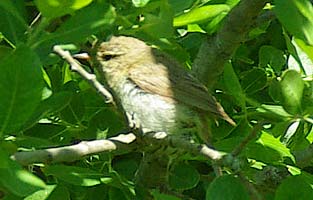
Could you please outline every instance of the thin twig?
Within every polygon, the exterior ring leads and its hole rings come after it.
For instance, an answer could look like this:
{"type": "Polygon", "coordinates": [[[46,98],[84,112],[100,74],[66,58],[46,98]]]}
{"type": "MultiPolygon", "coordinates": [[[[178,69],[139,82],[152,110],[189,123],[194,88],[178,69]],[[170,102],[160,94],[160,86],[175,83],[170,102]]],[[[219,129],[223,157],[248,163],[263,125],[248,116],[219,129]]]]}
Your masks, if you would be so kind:
{"type": "Polygon", "coordinates": [[[232,152],[232,154],[234,157],[240,154],[240,153],[244,148],[251,140],[255,139],[259,131],[262,129],[264,122],[259,122],[261,123],[256,124],[253,128],[249,134],[232,152]]]}
{"type": "Polygon", "coordinates": [[[113,100],[113,98],[110,92],[99,82],[94,74],[89,73],[82,67],[78,61],[74,59],[68,51],[63,50],[60,46],[57,45],[53,47],[53,50],[69,63],[71,67],[71,70],[76,72],[78,73],[86,80],[98,91],[99,91],[102,96],[105,97],[106,101],[106,103],[114,103],[113,100]]]}
{"type": "Polygon", "coordinates": [[[34,24],[38,22],[41,17],[41,13],[38,13],[34,19],[31,23],[29,27],[32,28],[30,27],[34,26],[34,24]]]}

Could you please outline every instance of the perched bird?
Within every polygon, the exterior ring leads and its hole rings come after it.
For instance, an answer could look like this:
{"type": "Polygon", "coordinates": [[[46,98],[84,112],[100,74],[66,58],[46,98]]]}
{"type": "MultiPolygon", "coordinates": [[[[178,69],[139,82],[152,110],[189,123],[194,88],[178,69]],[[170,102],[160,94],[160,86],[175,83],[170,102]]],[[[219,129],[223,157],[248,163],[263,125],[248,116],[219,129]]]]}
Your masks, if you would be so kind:
{"type": "Polygon", "coordinates": [[[235,123],[224,111],[221,105],[208,92],[205,86],[202,84],[176,61],[168,55],[155,48],[150,47],[140,40],[132,37],[120,36],[113,37],[107,42],[101,43],[97,51],[96,59],[100,63],[101,69],[109,86],[113,92],[113,96],[119,101],[131,125],[141,128],[144,133],[149,131],[158,132],[165,132],[168,134],[197,134],[205,142],[210,142],[210,136],[207,118],[222,118],[234,126],[235,123]]]}

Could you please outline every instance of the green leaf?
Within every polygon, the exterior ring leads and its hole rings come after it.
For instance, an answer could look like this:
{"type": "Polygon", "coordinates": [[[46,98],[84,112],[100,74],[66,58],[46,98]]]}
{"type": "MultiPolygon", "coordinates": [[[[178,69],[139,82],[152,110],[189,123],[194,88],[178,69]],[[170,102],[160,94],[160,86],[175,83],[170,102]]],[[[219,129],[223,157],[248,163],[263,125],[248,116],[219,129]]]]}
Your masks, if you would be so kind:
{"type": "Polygon", "coordinates": [[[9,42],[16,45],[19,41],[24,41],[26,37],[25,31],[27,30],[27,25],[25,21],[19,8],[23,8],[24,6],[24,2],[22,1],[13,2],[9,0],[2,0],[4,1],[0,1],[0,34],[1,36],[1,32],[9,42]]]}
{"type": "Polygon", "coordinates": [[[192,0],[183,0],[185,1],[177,0],[168,0],[168,1],[175,13],[176,15],[176,13],[180,13],[187,9],[191,7],[194,1],[192,0]]]}
{"type": "Polygon", "coordinates": [[[302,39],[302,40],[311,45],[313,45],[313,7],[311,2],[307,0],[274,0],[275,4],[274,11],[276,15],[285,28],[292,34],[298,38],[302,39]]]}
{"type": "Polygon", "coordinates": [[[136,7],[143,7],[151,0],[132,0],[133,5],[136,7]]]}
{"type": "Polygon", "coordinates": [[[293,46],[294,46],[299,60],[298,61],[292,56],[289,57],[288,62],[288,67],[289,69],[293,69],[300,72],[304,72],[304,74],[308,76],[312,76],[313,74],[313,46],[307,45],[303,40],[297,39],[293,39],[292,42],[293,46]]]}
{"type": "Polygon", "coordinates": [[[153,38],[157,38],[158,39],[163,37],[167,38],[172,37],[174,32],[173,25],[173,12],[169,4],[165,1],[161,1],[160,6],[160,10],[159,15],[155,15],[148,13],[145,16],[144,24],[138,29],[138,32],[143,32],[147,34],[153,38]]]}
{"type": "Polygon", "coordinates": [[[56,93],[51,96],[40,103],[35,110],[32,115],[31,115],[23,126],[23,130],[31,127],[32,126],[46,115],[58,112],[67,106],[68,106],[71,101],[73,96],[71,92],[63,91],[62,92],[56,93]]]}
{"type": "Polygon", "coordinates": [[[40,102],[43,88],[43,80],[41,68],[41,64],[38,57],[31,49],[24,45],[21,45],[12,53],[1,61],[0,66],[0,92],[1,96],[0,101],[0,134],[7,133],[18,130],[27,119],[29,118],[40,102]]]}
{"type": "MultiPolygon", "coordinates": [[[[47,185],[46,189],[40,190],[30,195],[23,199],[26,200],[47,200],[47,198],[56,187],[56,185],[47,185]]],[[[62,196],[58,197],[61,198],[61,197],[62,196]]],[[[62,199],[66,200],[63,198],[62,198],[62,199]]]]}
{"type": "Polygon", "coordinates": [[[278,103],[282,100],[283,96],[282,98],[282,93],[280,83],[277,79],[272,79],[269,86],[269,94],[274,101],[278,103]]]}
{"type": "Polygon", "coordinates": [[[275,150],[280,155],[283,160],[284,157],[288,157],[292,160],[295,161],[295,160],[294,156],[290,153],[290,149],[289,149],[284,145],[280,142],[279,138],[274,138],[271,134],[264,132],[263,131],[261,137],[255,142],[261,144],[265,147],[275,150]]]}
{"type": "Polygon", "coordinates": [[[304,82],[298,72],[293,70],[288,70],[283,74],[282,79],[280,83],[282,96],[282,104],[285,110],[290,113],[293,114],[297,114],[301,113],[301,104],[304,86],[304,82]]]}
{"type": "Polygon", "coordinates": [[[114,170],[118,172],[118,174],[124,176],[126,179],[131,180],[134,178],[136,172],[137,172],[139,165],[138,161],[141,160],[138,158],[140,157],[135,154],[133,155],[118,158],[117,160],[114,159],[112,163],[112,166],[114,170]],[[137,161],[136,159],[137,156],[137,161]]]}
{"type": "Polygon", "coordinates": [[[34,175],[23,169],[16,163],[10,159],[2,149],[0,149],[0,157],[2,161],[5,161],[6,165],[1,167],[0,170],[0,187],[4,187],[5,188],[15,195],[22,197],[27,196],[37,191],[46,187],[44,182],[40,179],[34,175]]]}
{"type": "Polygon", "coordinates": [[[282,106],[275,105],[271,105],[261,104],[256,110],[267,118],[275,122],[275,121],[290,120],[292,116],[286,112],[282,106]]]}
{"type": "Polygon", "coordinates": [[[284,55],[284,52],[271,46],[269,46],[265,45],[261,47],[259,51],[259,67],[265,68],[266,67],[269,65],[272,69],[273,68],[276,73],[279,73],[286,62],[286,59],[284,55]]]}
{"type": "Polygon", "coordinates": [[[49,195],[47,199],[44,200],[60,200],[58,199],[66,200],[70,200],[71,198],[70,199],[70,194],[67,188],[63,186],[59,185],[58,186],[54,188],[54,189],[49,195]]]}
{"type": "Polygon", "coordinates": [[[127,199],[125,195],[124,196],[124,192],[119,189],[112,187],[110,187],[109,192],[109,200],[118,200],[127,199]]]}
{"type": "Polygon", "coordinates": [[[234,70],[233,69],[232,64],[228,62],[225,65],[223,76],[224,83],[226,87],[228,93],[233,96],[240,105],[240,106],[244,107],[245,103],[245,95],[244,95],[240,84],[237,76],[234,70]]]}
{"type": "Polygon", "coordinates": [[[113,7],[106,3],[93,3],[87,7],[82,9],[78,11],[65,22],[54,32],[50,34],[44,34],[39,38],[34,38],[36,39],[32,44],[32,48],[34,48],[38,53],[44,61],[48,59],[47,56],[52,50],[52,46],[56,44],[69,43],[73,43],[83,41],[89,36],[107,28],[115,19],[115,11],[113,7]]]}
{"type": "Polygon", "coordinates": [[[255,68],[251,70],[245,72],[243,77],[241,79],[242,87],[245,92],[246,93],[251,94],[255,93],[260,90],[261,90],[266,86],[267,82],[267,77],[265,71],[261,69],[255,68]]]}
{"type": "Polygon", "coordinates": [[[197,8],[192,9],[192,10],[177,17],[175,17],[173,23],[174,27],[184,26],[189,24],[196,23],[202,23],[210,20],[222,13],[227,12],[230,10],[229,6],[225,4],[222,4],[218,5],[210,5],[204,6],[197,8]]]}
{"type": "Polygon", "coordinates": [[[297,43],[299,47],[306,53],[309,58],[310,58],[311,62],[313,62],[313,46],[311,45],[307,45],[303,40],[295,38],[296,45],[297,43]]]}
{"type": "Polygon", "coordinates": [[[14,2],[10,0],[1,0],[0,3],[0,8],[1,8],[9,13],[20,21],[20,23],[24,24],[26,27],[26,23],[20,12],[18,8],[21,6],[21,2],[17,1],[19,2],[14,2]]]}
{"type": "Polygon", "coordinates": [[[215,17],[206,25],[205,30],[206,30],[208,34],[212,34],[216,32],[219,28],[221,25],[221,23],[225,17],[226,17],[228,13],[226,12],[221,12],[220,14],[215,17]]]}
{"type": "Polygon", "coordinates": [[[55,165],[47,167],[46,172],[47,174],[56,176],[58,178],[68,183],[79,186],[92,186],[97,185],[102,183],[100,179],[104,177],[103,173],[98,172],[91,170],[87,168],[84,168],[72,166],[58,165],[55,165]]]}
{"type": "Polygon", "coordinates": [[[213,200],[211,199],[218,200],[247,200],[250,198],[249,197],[248,193],[243,185],[238,178],[233,177],[235,176],[229,175],[225,175],[217,178],[211,183],[207,191],[206,198],[208,200],[213,200]]]}
{"type": "MultiPolygon", "coordinates": [[[[11,53],[12,53],[13,49],[9,47],[2,45],[0,45],[0,62],[1,64],[1,60],[7,56],[11,53]]],[[[1,32],[0,34],[0,42],[1,40],[1,32]]]]}
{"type": "Polygon", "coordinates": [[[62,119],[68,122],[73,124],[80,123],[82,120],[85,113],[85,107],[84,102],[80,94],[74,94],[73,97],[67,106],[60,112],[61,116],[62,119]]]}
{"type": "Polygon", "coordinates": [[[51,19],[52,18],[60,17],[61,16],[72,13],[75,11],[80,9],[86,6],[92,2],[92,0],[44,0],[35,0],[35,3],[38,9],[42,14],[44,16],[51,19]]]}
{"type": "Polygon", "coordinates": [[[307,179],[302,175],[299,175],[295,176],[290,176],[285,179],[278,188],[275,195],[275,200],[281,200],[308,199],[313,199],[313,191],[312,186],[313,182],[307,179]]]}
{"type": "Polygon", "coordinates": [[[190,165],[181,163],[174,166],[174,167],[171,171],[169,177],[169,183],[172,189],[183,190],[194,188],[198,183],[200,179],[200,175],[196,169],[190,165]]]}
{"type": "Polygon", "coordinates": [[[182,199],[171,195],[160,193],[160,191],[156,190],[154,190],[151,192],[155,200],[180,200],[182,199]]]}
{"type": "Polygon", "coordinates": [[[282,122],[277,123],[273,126],[275,127],[271,129],[270,133],[275,137],[279,137],[285,134],[286,131],[291,124],[293,122],[288,121],[284,121],[282,122]]]}

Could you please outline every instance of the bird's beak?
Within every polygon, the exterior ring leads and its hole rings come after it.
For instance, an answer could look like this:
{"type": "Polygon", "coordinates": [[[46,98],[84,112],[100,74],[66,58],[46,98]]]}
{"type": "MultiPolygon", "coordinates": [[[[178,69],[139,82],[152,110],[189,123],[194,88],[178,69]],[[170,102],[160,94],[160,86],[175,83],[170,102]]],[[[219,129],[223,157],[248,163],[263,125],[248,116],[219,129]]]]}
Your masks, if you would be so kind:
{"type": "Polygon", "coordinates": [[[82,60],[90,61],[91,60],[91,56],[87,53],[80,53],[78,54],[74,54],[73,57],[77,59],[82,60]]]}

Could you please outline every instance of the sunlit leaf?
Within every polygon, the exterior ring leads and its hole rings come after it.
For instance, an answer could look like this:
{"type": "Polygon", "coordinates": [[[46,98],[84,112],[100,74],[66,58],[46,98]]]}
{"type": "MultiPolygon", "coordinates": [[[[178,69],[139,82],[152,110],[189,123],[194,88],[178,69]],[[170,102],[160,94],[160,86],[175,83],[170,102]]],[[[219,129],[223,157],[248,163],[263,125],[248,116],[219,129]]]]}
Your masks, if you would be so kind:
{"type": "Polygon", "coordinates": [[[204,6],[197,8],[192,9],[192,10],[177,17],[175,17],[173,22],[174,26],[175,27],[182,26],[194,23],[201,23],[208,20],[212,19],[217,16],[223,12],[228,12],[230,8],[228,7],[230,6],[223,4],[219,4],[221,5],[210,5],[204,6]]]}
{"type": "Polygon", "coordinates": [[[298,38],[299,38],[307,42],[308,44],[313,45],[313,7],[311,2],[307,0],[275,0],[274,2],[275,4],[274,11],[280,21],[289,32],[298,38]]]}
{"type": "Polygon", "coordinates": [[[132,0],[133,5],[136,7],[143,7],[151,0],[132,0]]]}
{"type": "Polygon", "coordinates": [[[301,77],[299,73],[293,70],[288,70],[283,74],[282,79],[280,83],[282,95],[282,103],[285,110],[292,114],[299,113],[301,112],[301,103],[304,86],[304,82],[301,77]]]}
{"type": "Polygon", "coordinates": [[[5,160],[6,165],[1,167],[0,168],[0,187],[4,187],[5,188],[15,195],[22,197],[27,196],[33,193],[46,187],[45,183],[39,178],[36,176],[27,171],[20,166],[9,158],[7,154],[5,157],[6,152],[5,154],[0,148],[0,152],[1,160],[3,161],[5,160]]]}
{"type": "Polygon", "coordinates": [[[92,2],[92,0],[35,0],[35,2],[39,10],[42,14],[44,16],[48,18],[53,18],[65,15],[65,14],[69,14],[86,6],[92,2]]]}

